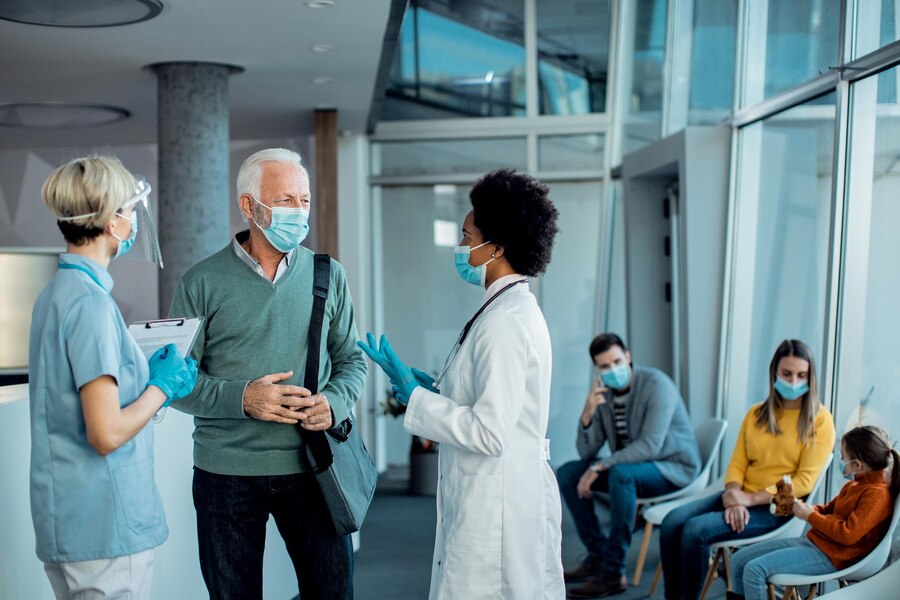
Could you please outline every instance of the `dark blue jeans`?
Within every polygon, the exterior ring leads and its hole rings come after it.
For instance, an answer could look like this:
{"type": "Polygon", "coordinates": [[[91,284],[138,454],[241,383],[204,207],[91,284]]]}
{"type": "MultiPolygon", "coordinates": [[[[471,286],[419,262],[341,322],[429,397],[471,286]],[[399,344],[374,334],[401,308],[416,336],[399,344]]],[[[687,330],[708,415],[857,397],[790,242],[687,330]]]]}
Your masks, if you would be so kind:
{"type": "Polygon", "coordinates": [[[625,574],[626,553],[631,543],[638,497],[650,497],[672,492],[677,488],[662,476],[656,466],[650,463],[619,464],[601,472],[591,490],[609,493],[610,513],[609,536],[603,534],[595,511],[594,500],[578,498],[577,489],[578,481],[591,464],[593,460],[580,460],[567,463],[558,469],[557,476],[561,493],[572,515],[580,538],[590,555],[602,559],[606,573],[625,574]]]}
{"type": "Polygon", "coordinates": [[[214,474],[194,468],[193,494],[197,517],[200,564],[203,577],[212,600],[261,600],[263,587],[263,557],[268,517],[272,515],[284,541],[296,572],[301,598],[320,600],[352,600],[353,552],[350,536],[338,536],[335,532],[322,495],[313,475],[308,473],[279,476],[234,476],[214,474]]]}
{"type": "Polygon", "coordinates": [[[663,568],[666,600],[697,600],[709,568],[710,544],[726,540],[751,538],[764,534],[787,522],[787,517],[776,517],[770,513],[768,504],[749,508],[750,521],[740,534],[734,532],[724,519],[724,507],[721,500],[722,492],[716,493],[679,507],[668,514],[661,524],[660,539],[660,549],[663,568]]]}

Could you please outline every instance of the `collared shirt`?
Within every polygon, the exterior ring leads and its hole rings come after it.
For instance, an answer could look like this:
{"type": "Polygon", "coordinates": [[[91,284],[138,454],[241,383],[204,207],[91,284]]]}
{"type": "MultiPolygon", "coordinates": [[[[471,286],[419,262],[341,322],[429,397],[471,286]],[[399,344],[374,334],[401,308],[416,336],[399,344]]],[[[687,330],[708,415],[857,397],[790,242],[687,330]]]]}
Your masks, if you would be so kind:
{"type": "MultiPolygon", "coordinates": [[[[244,249],[241,244],[249,238],[249,229],[235,234],[232,242],[232,246],[237,256],[255,272],[260,276],[268,280],[264,270],[260,263],[248,253],[244,249]]],[[[295,250],[292,249],[290,252],[286,253],[278,264],[274,278],[272,282],[277,282],[287,270],[293,257],[295,250]]]]}
{"type": "Polygon", "coordinates": [[[527,278],[523,275],[517,274],[511,274],[499,278],[492,283],[485,291],[481,304],[482,306],[492,297],[506,286],[516,281],[525,280],[524,287],[528,288],[527,278]]]}
{"type": "Polygon", "coordinates": [[[131,405],[145,389],[150,375],[147,360],[130,334],[110,293],[114,283],[108,272],[101,264],[77,254],[61,254],[60,269],[35,302],[29,341],[29,388],[31,415],[31,502],[38,558],[44,562],[70,562],[127,556],[159,545],[169,536],[161,500],[154,481],[152,426],[147,426],[109,455],[101,456],[88,442],[79,389],[105,374],[116,379],[120,406],[131,405]]]}

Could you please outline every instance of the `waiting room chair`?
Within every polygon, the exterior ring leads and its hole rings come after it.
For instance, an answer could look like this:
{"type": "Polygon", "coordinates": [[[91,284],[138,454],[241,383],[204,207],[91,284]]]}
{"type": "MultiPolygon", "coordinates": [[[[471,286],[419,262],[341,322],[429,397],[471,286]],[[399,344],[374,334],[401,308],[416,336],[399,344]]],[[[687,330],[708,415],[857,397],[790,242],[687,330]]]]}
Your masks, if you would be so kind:
{"type": "MultiPolygon", "coordinates": [[[[793,516],[786,523],[772,531],[762,535],[751,538],[728,540],[712,544],[711,549],[715,554],[700,596],[700,600],[705,600],[711,585],[716,576],[719,562],[723,560],[725,569],[727,590],[731,592],[731,575],[730,552],[738,548],[773,539],[799,537],[803,532],[807,522],[793,516]]],[[[819,474],[807,499],[809,503],[813,503],[816,496],[823,483],[834,456],[832,451],[828,456],[819,474]]]]}
{"type": "Polygon", "coordinates": [[[880,572],[865,580],[848,587],[841,588],[820,596],[817,600],[849,600],[870,599],[875,600],[895,598],[900,587],[900,560],[893,563],[880,572]]]}
{"type": "MultiPolygon", "coordinates": [[[[644,511],[643,516],[646,522],[655,526],[659,526],[670,512],[679,507],[688,503],[715,493],[721,494],[724,489],[725,479],[723,475],[708,485],[705,489],[693,495],[662,503],[653,506],[644,511]]],[[[658,564],[655,576],[647,595],[652,597],[661,579],[663,570],[661,559],[658,564]]]]}
{"type": "MultiPolygon", "coordinates": [[[[712,466],[718,456],[723,438],[727,428],[727,420],[712,417],[694,430],[700,453],[702,468],[697,477],[685,487],[668,494],[647,498],[639,498],[637,502],[639,511],[642,507],[650,507],[682,498],[693,497],[708,485],[712,466]]],[[[651,522],[646,515],[647,508],[644,513],[645,524],[641,546],[638,556],[633,581],[633,586],[638,586],[640,582],[653,531],[654,525],[661,523],[661,518],[658,523],[651,522]]]]}
{"type": "MultiPolygon", "coordinates": [[[[796,588],[800,586],[810,586],[805,600],[812,600],[816,597],[818,584],[836,579],[841,583],[841,587],[846,587],[849,581],[861,581],[869,578],[879,572],[888,560],[891,548],[892,539],[900,518],[900,495],[895,499],[893,514],[888,531],[877,546],[866,556],[854,564],[837,572],[816,576],[796,574],[778,574],[769,578],[768,585],[769,598],[775,598],[775,585],[784,586],[783,600],[799,600],[799,595],[796,588]]],[[[895,586],[892,590],[894,597],[900,595],[895,586]]],[[[888,596],[870,596],[871,598],[888,596]]]]}

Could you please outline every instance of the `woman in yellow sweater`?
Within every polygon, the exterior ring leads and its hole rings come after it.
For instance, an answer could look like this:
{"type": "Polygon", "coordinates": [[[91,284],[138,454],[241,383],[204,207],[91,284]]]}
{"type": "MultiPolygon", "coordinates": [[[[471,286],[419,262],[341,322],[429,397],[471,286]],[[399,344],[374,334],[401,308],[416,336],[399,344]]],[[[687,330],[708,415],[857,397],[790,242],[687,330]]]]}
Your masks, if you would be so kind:
{"type": "Polygon", "coordinates": [[[809,494],[834,445],[835,433],[832,417],[818,399],[815,363],[810,347],[798,340],[784,340],[776,350],[769,367],[770,390],[765,402],[753,406],[744,418],[726,474],[724,492],[713,494],[675,509],[665,518],[661,526],[660,543],[665,585],[666,600],[696,600],[708,569],[710,545],[725,540],[755,537],[775,529],[788,519],[770,514],[769,505],[774,493],[774,484],[785,475],[791,475],[796,497],[803,497],[809,494]]]}

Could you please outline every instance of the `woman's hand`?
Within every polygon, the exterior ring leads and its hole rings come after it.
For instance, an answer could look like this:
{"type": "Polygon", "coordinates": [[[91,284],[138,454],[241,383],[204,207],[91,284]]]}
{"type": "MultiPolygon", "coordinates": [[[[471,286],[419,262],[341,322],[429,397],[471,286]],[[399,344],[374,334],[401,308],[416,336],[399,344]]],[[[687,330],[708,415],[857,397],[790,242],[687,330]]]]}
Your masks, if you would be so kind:
{"type": "Polygon", "coordinates": [[[724,506],[727,507],[741,506],[746,507],[751,506],[751,496],[739,488],[735,487],[726,489],[722,496],[722,501],[724,506]]]}
{"type": "Polygon", "coordinates": [[[590,468],[589,468],[581,477],[577,486],[578,497],[582,499],[590,499],[592,494],[591,487],[599,476],[599,473],[590,468]]]}
{"type": "Polygon", "coordinates": [[[749,510],[744,506],[739,504],[725,508],[724,514],[724,520],[732,529],[735,533],[741,533],[749,522],[750,518],[749,510]]]}
{"type": "Polygon", "coordinates": [[[809,515],[814,512],[814,508],[800,499],[796,499],[793,505],[793,514],[798,518],[804,521],[808,521],[809,515]]]}

